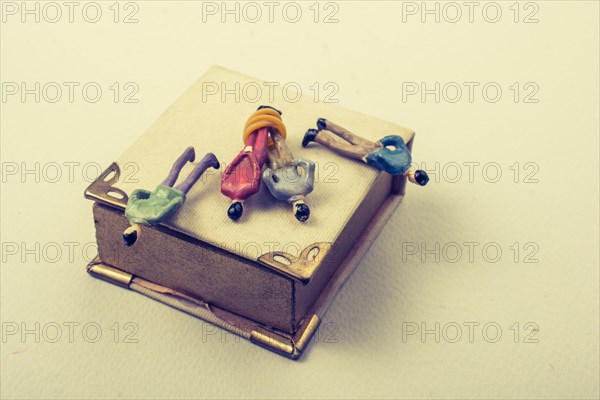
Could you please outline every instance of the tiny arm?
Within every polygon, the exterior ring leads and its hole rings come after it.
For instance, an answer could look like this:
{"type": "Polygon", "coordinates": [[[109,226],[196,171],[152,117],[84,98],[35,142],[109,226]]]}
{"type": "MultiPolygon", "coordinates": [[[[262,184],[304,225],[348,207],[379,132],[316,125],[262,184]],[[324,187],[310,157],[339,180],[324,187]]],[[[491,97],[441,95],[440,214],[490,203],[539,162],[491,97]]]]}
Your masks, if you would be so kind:
{"type": "Polygon", "coordinates": [[[315,164],[313,161],[305,159],[299,159],[295,164],[295,165],[300,167],[305,171],[306,175],[307,175],[313,179],[314,179],[315,168],[315,164]]]}
{"type": "Polygon", "coordinates": [[[170,200],[167,204],[160,208],[161,212],[158,212],[153,216],[146,219],[150,225],[158,225],[166,220],[180,208],[184,201],[181,197],[177,197],[170,200]]]}
{"type": "Polygon", "coordinates": [[[167,208],[169,214],[173,212],[179,208],[184,203],[184,199],[181,197],[175,197],[177,198],[173,198],[165,207],[167,208]]]}
{"type": "Polygon", "coordinates": [[[137,189],[133,191],[129,197],[129,202],[134,201],[146,199],[150,198],[151,192],[143,189],[137,189]]]}

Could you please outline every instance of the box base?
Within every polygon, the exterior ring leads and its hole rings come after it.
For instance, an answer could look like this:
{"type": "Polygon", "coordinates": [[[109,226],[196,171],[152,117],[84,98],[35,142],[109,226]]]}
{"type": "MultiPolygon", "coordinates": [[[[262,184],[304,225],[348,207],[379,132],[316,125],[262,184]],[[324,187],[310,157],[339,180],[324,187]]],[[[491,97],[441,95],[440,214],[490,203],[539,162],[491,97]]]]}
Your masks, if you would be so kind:
{"type": "Polygon", "coordinates": [[[113,267],[102,262],[97,258],[86,267],[89,274],[95,277],[137,292],[201,319],[246,339],[252,343],[291,359],[298,359],[303,353],[317,329],[323,316],[326,312],[338,292],[357,266],[389,218],[402,200],[403,195],[390,195],[366,228],[352,250],[340,265],[326,286],[302,321],[298,330],[292,335],[273,329],[239,315],[206,303],[202,299],[194,298],[166,287],[156,284],[113,267]]]}

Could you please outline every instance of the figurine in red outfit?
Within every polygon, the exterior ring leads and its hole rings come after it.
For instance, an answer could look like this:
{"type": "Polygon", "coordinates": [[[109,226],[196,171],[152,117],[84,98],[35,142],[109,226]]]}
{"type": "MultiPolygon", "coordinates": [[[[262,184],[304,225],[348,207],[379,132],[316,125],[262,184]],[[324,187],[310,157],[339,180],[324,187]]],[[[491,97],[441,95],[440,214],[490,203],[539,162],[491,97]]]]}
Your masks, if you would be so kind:
{"type": "Polygon", "coordinates": [[[228,217],[234,221],[239,219],[243,213],[243,201],[256,193],[260,188],[262,168],[267,158],[267,147],[270,140],[269,135],[270,128],[278,131],[285,139],[286,135],[285,127],[281,119],[281,112],[269,106],[260,106],[250,117],[246,123],[243,136],[244,147],[226,168],[223,174],[221,184],[221,192],[233,201],[228,210],[228,217]]]}

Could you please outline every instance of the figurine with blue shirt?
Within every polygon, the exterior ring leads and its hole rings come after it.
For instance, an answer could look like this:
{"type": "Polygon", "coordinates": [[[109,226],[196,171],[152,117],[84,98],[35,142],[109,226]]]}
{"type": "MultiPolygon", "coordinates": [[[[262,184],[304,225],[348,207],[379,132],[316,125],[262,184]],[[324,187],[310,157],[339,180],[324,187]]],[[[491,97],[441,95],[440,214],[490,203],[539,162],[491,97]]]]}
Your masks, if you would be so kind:
{"type": "Polygon", "coordinates": [[[397,135],[388,135],[376,142],[368,141],[329,120],[320,117],[317,121],[317,129],[309,129],[303,138],[302,146],[307,147],[310,142],[316,142],[343,156],[359,160],[392,175],[405,175],[411,183],[425,186],[430,179],[424,170],[417,170],[411,166],[412,156],[402,137],[397,135]],[[336,135],[343,140],[335,139],[336,135]]]}

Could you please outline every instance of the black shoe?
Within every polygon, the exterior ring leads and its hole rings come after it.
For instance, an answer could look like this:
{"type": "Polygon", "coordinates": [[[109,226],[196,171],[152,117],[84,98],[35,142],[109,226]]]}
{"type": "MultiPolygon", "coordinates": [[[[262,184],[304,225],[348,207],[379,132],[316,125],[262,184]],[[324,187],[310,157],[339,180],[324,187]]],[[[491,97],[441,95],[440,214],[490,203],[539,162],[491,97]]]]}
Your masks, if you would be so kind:
{"type": "Polygon", "coordinates": [[[190,162],[194,162],[195,160],[195,150],[193,146],[190,146],[186,148],[185,153],[185,157],[186,161],[190,162]]]}
{"type": "Polygon", "coordinates": [[[303,147],[307,147],[307,146],[310,142],[314,141],[319,131],[315,129],[309,129],[305,134],[303,139],[302,141],[302,145],[303,147]]]}
{"type": "Polygon", "coordinates": [[[229,208],[227,213],[229,218],[234,221],[238,220],[242,215],[243,213],[243,207],[241,202],[233,202],[229,208]]]}
{"type": "Polygon", "coordinates": [[[295,216],[298,221],[303,222],[307,221],[310,215],[310,211],[309,207],[305,204],[297,204],[296,207],[295,216]]]}
{"type": "Polygon", "coordinates": [[[219,169],[220,168],[220,164],[215,154],[213,153],[207,153],[205,157],[206,160],[207,158],[210,162],[209,166],[215,169],[219,169]]]}
{"type": "Polygon", "coordinates": [[[317,126],[319,130],[323,130],[326,129],[327,123],[326,124],[326,119],[323,118],[319,118],[317,121],[317,126]]]}
{"type": "Polygon", "coordinates": [[[220,169],[220,163],[216,156],[215,155],[211,153],[212,155],[212,167],[215,169],[220,169]]]}
{"type": "Polygon", "coordinates": [[[429,178],[427,173],[423,170],[417,170],[414,177],[416,182],[421,186],[424,186],[429,182],[429,178]]]}

